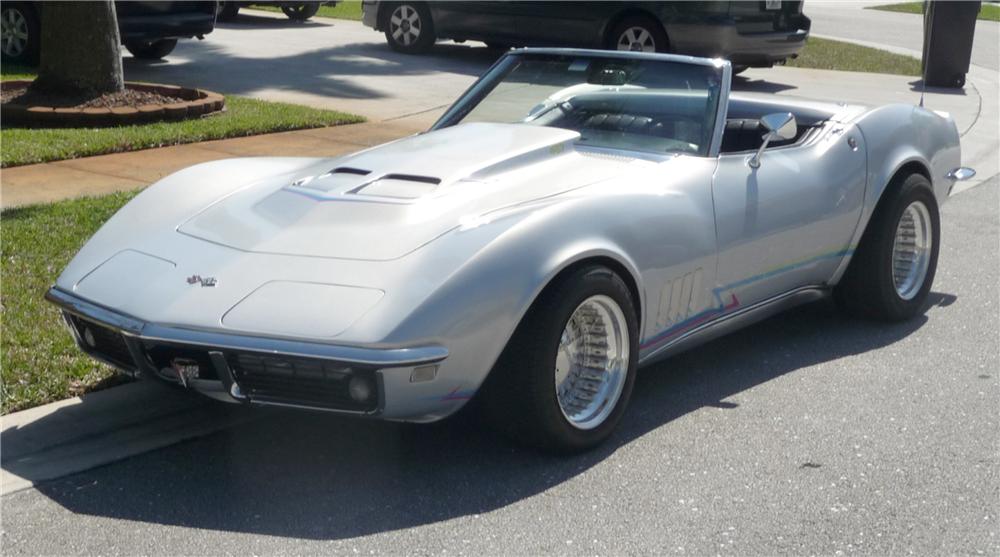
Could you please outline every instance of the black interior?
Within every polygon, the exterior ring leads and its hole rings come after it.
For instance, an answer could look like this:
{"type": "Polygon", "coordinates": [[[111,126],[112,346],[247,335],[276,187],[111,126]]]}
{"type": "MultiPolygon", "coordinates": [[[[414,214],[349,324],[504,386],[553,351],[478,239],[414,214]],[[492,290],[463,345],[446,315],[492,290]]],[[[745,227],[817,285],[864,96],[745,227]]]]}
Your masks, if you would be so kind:
{"type": "Polygon", "coordinates": [[[801,141],[810,131],[819,127],[832,115],[828,112],[808,107],[791,107],[772,100],[742,98],[734,96],[730,98],[720,152],[725,153],[732,153],[757,150],[762,144],[766,130],[759,120],[762,116],[773,113],[790,112],[796,117],[797,129],[795,137],[789,140],[772,140],[769,144],[769,148],[791,145],[801,141]]]}

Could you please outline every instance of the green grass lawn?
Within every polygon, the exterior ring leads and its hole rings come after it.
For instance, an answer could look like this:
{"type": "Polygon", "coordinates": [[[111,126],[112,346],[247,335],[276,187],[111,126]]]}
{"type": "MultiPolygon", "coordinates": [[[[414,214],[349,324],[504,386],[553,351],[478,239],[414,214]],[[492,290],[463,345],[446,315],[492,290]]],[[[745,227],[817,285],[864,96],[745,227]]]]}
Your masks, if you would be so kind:
{"type": "MultiPolygon", "coordinates": [[[[347,0],[338,2],[335,6],[324,5],[320,7],[316,16],[360,21],[362,18],[362,8],[360,0],[347,0]]],[[[251,5],[251,9],[280,12],[280,7],[260,5],[251,5]]]]}
{"type": "MultiPolygon", "coordinates": [[[[923,14],[923,2],[906,2],[893,4],[874,6],[867,8],[868,9],[916,14],[923,14]]],[[[1000,5],[983,2],[977,19],[991,21],[1000,21],[1000,5]]]]}
{"type": "Polygon", "coordinates": [[[796,59],[788,61],[787,65],[793,67],[892,74],[915,76],[921,76],[920,59],[844,42],[813,37],[809,37],[807,44],[796,59]]]}
{"type": "Polygon", "coordinates": [[[0,128],[0,165],[5,167],[51,161],[209,140],[360,122],[363,118],[350,114],[289,104],[270,102],[235,96],[226,96],[226,112],[191,120],[102,128],[60,128],[40,129],[0,128]]]}
{"type": "Polygon", "coordinates": [[[130,192],[6,210],[0,213],[3,239],[0,249],[0,274],[4,278],[0,311],[3,327],[0,343],[0,408],[7,413],[76,395],[121,380],[110,367],[92,360],[77,349],[57,310],[43,299],[44,293],[54,282],[58,274],[85,241],[119,208],[136,194],[130,192]]]}
{"type": "MultiPolygon", "coordinates": [[[[226,112],[184,121],[100,128],[53,128],[33,129],[0,127],[0,167],[6,167],[195,142],[361,122],[364,118],[356,115],[284,103],[271,102],[236,96],[226,96],[226,112]]],[[[4,64],[0,73],[0,80],[34,79],[34,68],[4,64]]]]}

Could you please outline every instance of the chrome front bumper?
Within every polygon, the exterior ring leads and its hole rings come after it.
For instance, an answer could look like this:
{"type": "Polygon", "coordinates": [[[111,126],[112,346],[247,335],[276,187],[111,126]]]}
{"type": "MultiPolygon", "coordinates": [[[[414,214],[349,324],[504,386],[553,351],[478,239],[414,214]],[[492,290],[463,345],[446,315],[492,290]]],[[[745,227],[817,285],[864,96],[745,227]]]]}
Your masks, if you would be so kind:
{"type": "Polygon", "coordinates": [[[151,376],[177,383],[217,399],[232,402],[306,408],[354,414],[379,415],[385,410],[385,372],[440,362],[448,356],[448,351],[440,346],[377,348],[350,346],[218,332],[149,323],[88,301],[55,286],[46,293],[46,299],[61,308],[66,322],[82,351],[133,376],[151,376]],[[370,396],[362,400],[353,400],[353,383],[365,383],[370,396]]]}

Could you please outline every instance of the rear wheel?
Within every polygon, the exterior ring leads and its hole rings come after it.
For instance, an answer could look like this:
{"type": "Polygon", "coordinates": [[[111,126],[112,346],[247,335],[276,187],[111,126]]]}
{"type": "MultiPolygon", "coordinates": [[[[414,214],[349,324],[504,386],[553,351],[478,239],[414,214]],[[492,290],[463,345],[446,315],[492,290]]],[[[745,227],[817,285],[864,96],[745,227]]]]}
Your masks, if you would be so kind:
{"type": "Polygon", "coordinates": [[[515,440],[556,452],[575,452],[593,447],[611,435],[628,403],[634,383],[638,350],[638,321],[629,290],[620,277],[604,266],[586,266],[577,270],[546,290],[528,312],[495,366],[484,388],[483,407],[494,426],[515,440]]]}
{"type": "Polygon", "coordinates": [[[141,41],[129,41],[124,43],[127,50],[137,59],[152,60],[162,59],[171,53],[177,45],[177,39],[163,39],[149,42],[141,41]]]}
{"type": "Polygon", "coordinates": [[[316,15],[320,6],[319,2],[306,2],[302,3],[283,5],[281,8],[282,12],[290,19],[296,21],[305,21],[316,15]]]}
{"type": "Polygon", "coordinates": [[[405,3],[391,4],[386,7],[387,16],[384,25],[386,40],[393,51],[409,54],[417,54],[426,52],[434,45],[436,38],[430,12],[424,3],[405,3]]]}
{"type": "Polygon", "coordinates": [[[625,18],[614,27],[607,42],[607,49],[614,50],[645,52],[668,52],[668,38],[661,25],[650,17],[634,16],[625,18]]]}
{"type": "Polygon", "coordinates": [[[218,6],[217,19],[220,21],[230,21],[236,18],[240,9],[239,3],[235,1],[221,1],[218,6]]]}
{"type": "Polygon", "coordinates": [[[937,203],[930,182],[921,174],[911,174],[903,179],[896,193],[879,204],[845,275],[834,291],[838,303],[852,314],[887,321],[898,321],[910,318],[922,311],[931,288],[936,271],[940,239],[940,223],[937,203]]]}

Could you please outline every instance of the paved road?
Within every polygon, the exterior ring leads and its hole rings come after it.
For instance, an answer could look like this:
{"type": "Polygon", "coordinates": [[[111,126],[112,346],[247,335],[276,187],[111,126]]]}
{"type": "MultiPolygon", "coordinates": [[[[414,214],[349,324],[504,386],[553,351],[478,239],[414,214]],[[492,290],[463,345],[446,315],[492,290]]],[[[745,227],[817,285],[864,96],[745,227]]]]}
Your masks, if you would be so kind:
{"type": "Polygon", "coordinates": [[[890,327],[845,319],[824,302],[807,306],[643,371],[621,432],[604,449],[576,458],[548,458],[505,442],[466,420],[422,427],[334,419],[327,416],[272,412],[253,422],[3,498],[3,554],[229,554],[296,553],[483,554],[593,553],[612,554],[987,554],[1000,554],[1000,466],[998,462],[1000,379],[998,348],[1000,269],[997,179],[954,197],[943,211],[944,240],[932,306],[922,318],[890,327]]]}

